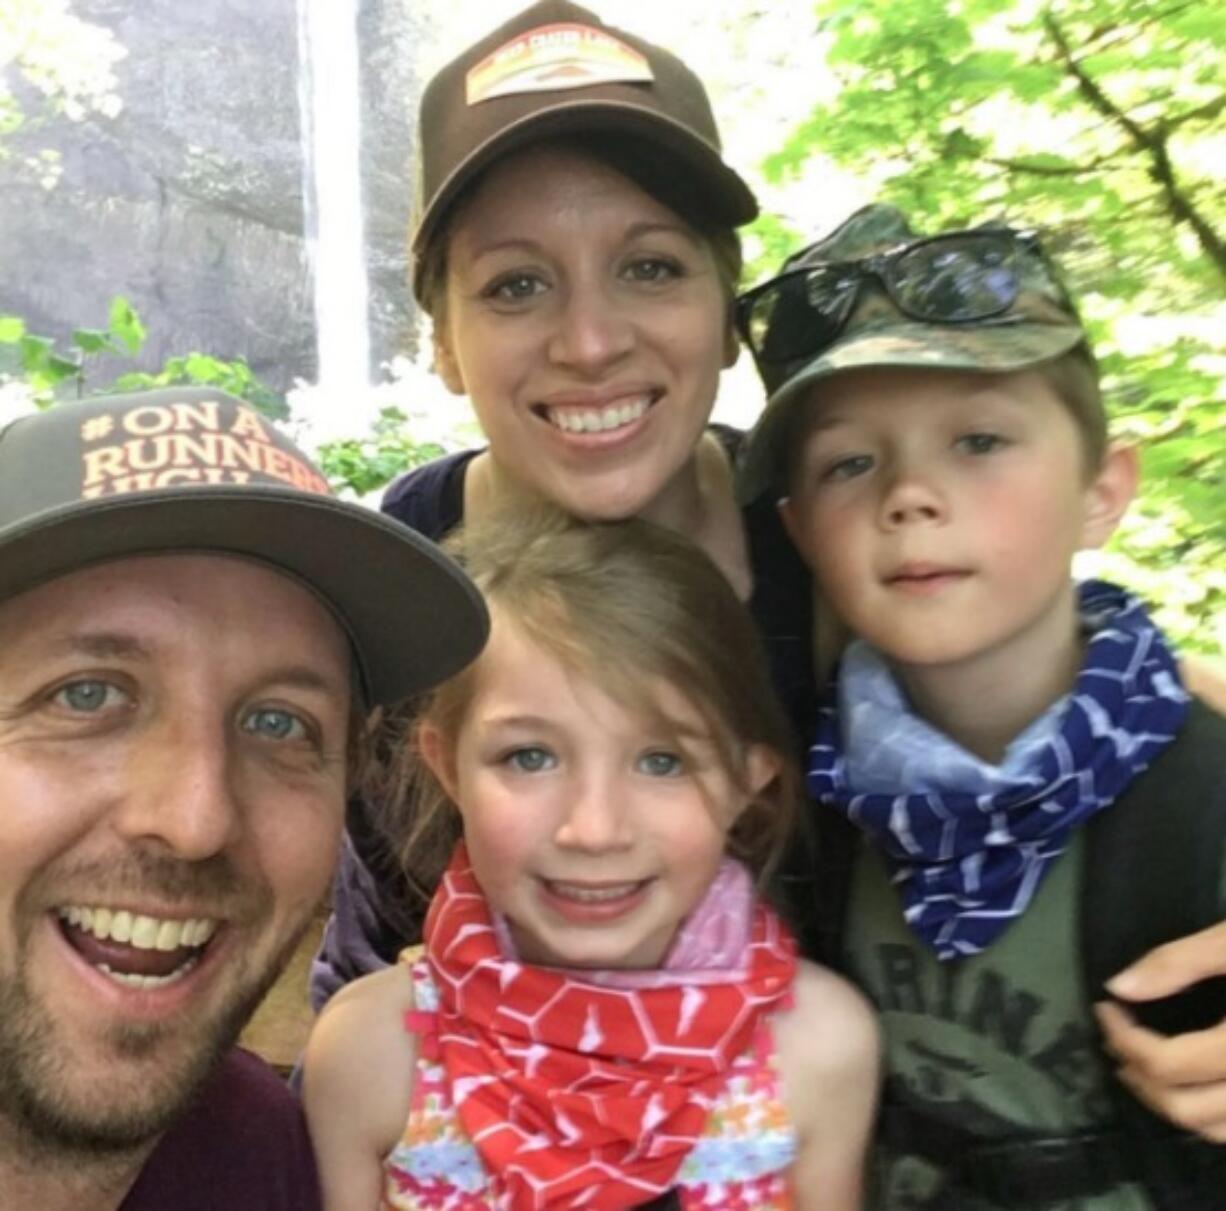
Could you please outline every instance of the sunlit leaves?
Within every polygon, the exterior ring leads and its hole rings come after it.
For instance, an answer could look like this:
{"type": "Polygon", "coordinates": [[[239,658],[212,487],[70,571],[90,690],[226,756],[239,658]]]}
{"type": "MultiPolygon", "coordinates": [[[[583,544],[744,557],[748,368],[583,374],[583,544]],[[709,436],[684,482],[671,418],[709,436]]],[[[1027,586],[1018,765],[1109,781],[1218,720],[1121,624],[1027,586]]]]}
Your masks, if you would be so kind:
{"type": "Polygon", "coordinates": [[[408,432],[409,417],[397,407],[384,407],[367,436],[323,443],[318,450],[319,465],[335,490],[361,497],[382,488],[403,471],[441,456],[445,449],[436,443],[415,441],[408,432]]]}
{"type": "MultiPolygon", "coordinates": [[[[828,64],[842,86],[836,100],[799,119],[793,135],[763,165],[768,178],[788,178],[816,154],[880,182],[879,197],[902,206],[927,231],[1002,215],[1043,229],[1046,243],[1064,262],[1100,355],[1116,428],[1145,444],[1145,493],[1109,558],[1129,582],[1173,611],[1166,620],[1189,645],[1220,646],[1226,610],[1226,270],[1221,249],[1226,226],[1226,27],[1220,7],[1181,0],[966,0],[953,6],[941,0],[824,0],[815,7],[820,26],[834,37],[828,64]]],[[[795,232],[792,247],[821,233],[795,232]]],[[[784,243],[784,232],[771,230],[770,246],[784,243]]]]}

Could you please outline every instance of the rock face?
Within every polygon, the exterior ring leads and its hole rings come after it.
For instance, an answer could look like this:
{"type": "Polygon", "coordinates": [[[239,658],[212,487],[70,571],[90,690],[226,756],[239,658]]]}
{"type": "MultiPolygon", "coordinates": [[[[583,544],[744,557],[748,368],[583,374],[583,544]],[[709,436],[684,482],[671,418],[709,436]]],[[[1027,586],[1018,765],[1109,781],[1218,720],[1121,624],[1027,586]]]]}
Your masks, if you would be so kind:
{"type": "MultiPolygon", "coordinates": [[[[62,155],[63,177],[50,192],[6,165],[0,167],[0,312],[21,314],[33,331],[64,337],[75,327],[104,327],[109,298],[125,293],[139,310],[150,335],[138,365],[155,369],[169,356],[199,350],[225,359],[243,355],[258,375],[278,388],[315,375],[315,345],[312,288],[304,243],[298,77],[299,37],[295,0],[75,0],[72,11],[83,20],[109,28],[129,53],[116,67],[123,110],[115,119],[57,120],[36,130],[37,145],[55,147],[62,155]]],[[[366,196],[372,360],[376,366],[407,345],[411,307],[404,270],[417,53],[423,18],[411,0],[363,0],[359,21],[363,78],[363,183],[366,196]]],[[[107,378],[126,367],[117,361],[98,373],[107,378]]]]}

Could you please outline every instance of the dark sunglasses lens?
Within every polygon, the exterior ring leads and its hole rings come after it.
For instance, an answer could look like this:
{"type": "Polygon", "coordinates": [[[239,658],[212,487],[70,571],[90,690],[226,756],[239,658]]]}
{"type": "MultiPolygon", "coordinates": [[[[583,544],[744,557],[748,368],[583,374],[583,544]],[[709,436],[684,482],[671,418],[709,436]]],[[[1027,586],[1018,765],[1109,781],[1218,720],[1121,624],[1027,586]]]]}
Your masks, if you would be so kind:
{"type": "Polygon", "coordinates": [[[816,269],[788,274],[754,299],[747,317],[746,335],[754,352],[763,362],[780,363],[807,356],[830,343],[842,328],[846,315],[846,304],[858,286],[858,276],[827,269],[816,269]]]}
{"type": "Polygon", "coordinates": [[[912,314],[940,321],[967,321],[986,318],[1006,311],[1018,297],[1019,289],[1016,248],[1012,240],[996,234],[969,234],[922,243],[900,255],[893,267],[892,283],[898,299],[912,314]]]}

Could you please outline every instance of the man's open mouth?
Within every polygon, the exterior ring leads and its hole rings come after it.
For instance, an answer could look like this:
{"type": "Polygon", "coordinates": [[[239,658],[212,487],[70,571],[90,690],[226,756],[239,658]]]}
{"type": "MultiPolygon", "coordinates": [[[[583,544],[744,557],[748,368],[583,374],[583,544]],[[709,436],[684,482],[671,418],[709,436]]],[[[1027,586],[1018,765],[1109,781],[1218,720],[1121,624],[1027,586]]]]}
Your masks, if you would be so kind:
{"type": "Polygon", "coordinates": [[[56,910],[62,933],[70,945],[88,962],[115,982],[134,988],[153,988],[168,985],[181,979],[196,966],[218,928],[218,921],[206,918],[180,918],[157,917],[99,906],[69,905],[56,910]]]}

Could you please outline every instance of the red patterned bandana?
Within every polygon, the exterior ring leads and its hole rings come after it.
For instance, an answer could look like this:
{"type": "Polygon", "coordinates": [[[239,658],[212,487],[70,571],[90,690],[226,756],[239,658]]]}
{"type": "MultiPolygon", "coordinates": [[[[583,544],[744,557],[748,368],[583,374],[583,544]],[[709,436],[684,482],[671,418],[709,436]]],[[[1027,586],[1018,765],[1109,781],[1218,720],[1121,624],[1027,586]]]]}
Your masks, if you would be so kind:
{"type": "Polygon", "coordinates": [[[519,1209],[590,1208],[599,1211],[633,1207],[667,1191],[700,1134],[730,1062],[748,1049],[763,1017],[780,1008],[791,989],[796,963],[794,942],[778,918],[762,904],[754,906],[747,954],[725,982],[690,981],[682,971],[670,987],[618,988],[584,982],[571,972],[522,964],[503,957],[486,902],[461,842],[431,905],[424,929],[427,954],[439,993],[439,1043],[460,1118],[492,1176],[503,1205],[519,1209]]]}

